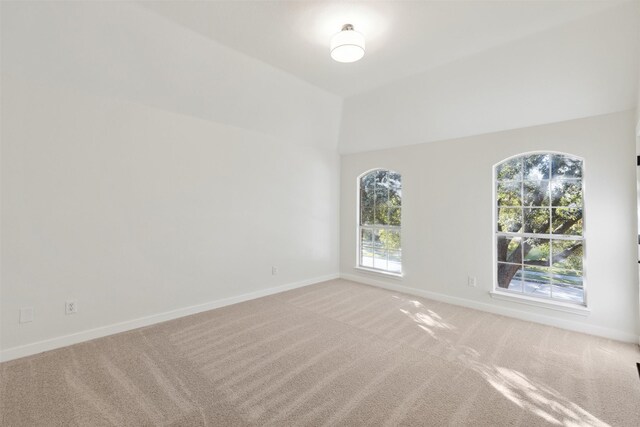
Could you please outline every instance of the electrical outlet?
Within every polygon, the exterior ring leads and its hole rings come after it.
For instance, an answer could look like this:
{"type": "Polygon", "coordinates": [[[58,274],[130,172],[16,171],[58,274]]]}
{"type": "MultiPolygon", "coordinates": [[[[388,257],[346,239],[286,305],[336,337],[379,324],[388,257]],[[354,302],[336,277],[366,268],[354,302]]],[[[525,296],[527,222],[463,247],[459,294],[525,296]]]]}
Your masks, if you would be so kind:
{"type": "Polygon", "coordinates": [[[78,305],[76,300],[69,300],[65,302],[65,314],[69,315],[72,314],[76,314],[78,310],[78,305]]]}
{"type": "Polygon", "coordinates": [[[33,322],[34,318],[34,311],[33,307],[26,307],[24,308],[20,308],[19,311],[19,323],[28,323],[33,322]]]}
{"type": "Polygon", "coordinates": [[[272,266],[272,275],[278,275],[279,271],[278,267],[274,266],[272,266]]]}
{"type": "Polygon", "coordinates": [[[472,287],[476,287],[476,277],[470,276],[468,276],[468,286],[472,287]]]}

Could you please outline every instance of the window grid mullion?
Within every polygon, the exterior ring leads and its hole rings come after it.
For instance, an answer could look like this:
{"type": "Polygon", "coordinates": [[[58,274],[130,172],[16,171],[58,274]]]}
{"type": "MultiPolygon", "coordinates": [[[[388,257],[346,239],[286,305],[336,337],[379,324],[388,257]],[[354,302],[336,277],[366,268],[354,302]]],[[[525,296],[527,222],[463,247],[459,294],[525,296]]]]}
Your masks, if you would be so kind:
{"type": "MultiPolygon", "coordinates": [[[[500,264],[516,265],[522,269],[522,280],[521,292],[525,293],[524,283],[525,276],[524,272],[525,264],[524,250],[525,238],[539,238],[548,240],[549,244],[548,254],[549,260],[546,272],[549,276],[542,283],[549,283],[549,296],[535,296],[547,299],[559,300],[553,294],[554,284],[559,283],[553,276],[554,241],[579,241],[584,246],[584,235],[553,234],[553,202],[552,191],[553,169],[556,159],[555,153],[535,153],[535,155],[548,155],[548,172],[546,176],[546,190],[549,200],[547,206],[525,206],[525,175],[526,155],[520,156],[519,162],[520,174],[521,215],[523,222],[521,232],[495,231],[496,237],[520,238],[520,263],[511,263],[504,261],[497,261],[496,269],[500,264]],[[525,233],[526,224],[525,209],[535,209],[533,208],[548,209],[548,233],[525,233]]],[[[496,168],[494,175],[494,183],[496,214],[494,221],[494,227],[500,222],[500,210],[510,206],[499,206],[497,190],[501,187],[496,168]]],[[[557,180],[564,181],[573,181],[581,183],[580,196],[583,202],[579,208],[584,211],[584,175],[580,169],[580,178],[567,178],[560,176],[557,180]]],[[[584,267],[580,270],[563,267],[563,271],[574,273],[582,279],[582,304],[586,302],[586,291],[584,287],[584,267]]],[[[494,251],[497,251],[498,246],[494,244],[494,251]]],[[[508,182],[515,182],[515,180],[502,180],[508,182]]],[[[582,257],[584,264],[584,251],[582,257]]],[[[583,216],[578,219],[583,221],[583,216]]],[[[536,166],[537,171],[541,170],[536,166]]],[[[535,181],[545,180],[544,178],[535,181]]],[[[578,167],[582,168],[582,163],[578,167]]],[[[514,206],[510,208],[518,208],[514,206]]]]}
{"type": "MultiPolygon", "coordinates": [[[[363,183],[368,175],[361,177],[359,182],[360,200],[359,216],[360,214],[358,244],[359,256],[358,265],[363,266],[363,247],[362,234],[365,229],[371,232],[371,239],[370,243],[372,252],[371,257],[373,269],[395,273],[395,271],[391,271],[389,267],[390,259],[390,251],[388,247],[377,248],[375,242],[375,233],[382,231],[394,231],[400,233],[402,226],[394,225],[390,225],[390,214],[389,203],[391,190],[388,185],[381,189],[377,182],[377,178],[381,172],[386,174],[385,178],[388,182],[390,171],[377,170],[371,171],[373,182],[373,213],[372,224],[365,225],[363,219],[362,193],[363,189],[363,183]],[[383,200],[386,211],[386,218],[377,218],[378,212],[377,208],[380,200],[383,200]],[[377,268],[375,262],[377,258],[376,251],[384,256],[377,259],[386,261],[386,268],[377,268]],[[378,197],[378,191],[385,193],[378,197]],[[387,224],[379,224],[384,221],[387,224]]],[[[401,247],[395,251],[401,254],[401,247]]],[[[401,183],[397,188],[401,188],[401,183]]]]}

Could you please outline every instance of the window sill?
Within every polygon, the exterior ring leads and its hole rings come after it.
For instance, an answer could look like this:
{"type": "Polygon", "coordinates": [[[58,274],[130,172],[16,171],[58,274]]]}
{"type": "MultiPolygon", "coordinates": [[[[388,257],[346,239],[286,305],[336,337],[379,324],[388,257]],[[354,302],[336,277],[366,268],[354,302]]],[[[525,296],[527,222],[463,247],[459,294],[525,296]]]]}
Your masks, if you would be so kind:
{"type": "Polygon", "coordinates": [[[490,293],[491,297],[496,299],[515,302],[527,305],[545,308],[584,316],[588,316],[591,311],[587,306],[580,305],[549,300],[544,300],[537,298],[512,293],[493,290],[490,293]]]}
{"type": "Polygon", "coordinates": [[[400,280],[402,279],[403,275],[402,273],[393,273],[381,270],[373,269],[365,267],[357,266],[353,267],[357,270],[368,273],[372,273],[373,274],[395,279],[400,280]]]}

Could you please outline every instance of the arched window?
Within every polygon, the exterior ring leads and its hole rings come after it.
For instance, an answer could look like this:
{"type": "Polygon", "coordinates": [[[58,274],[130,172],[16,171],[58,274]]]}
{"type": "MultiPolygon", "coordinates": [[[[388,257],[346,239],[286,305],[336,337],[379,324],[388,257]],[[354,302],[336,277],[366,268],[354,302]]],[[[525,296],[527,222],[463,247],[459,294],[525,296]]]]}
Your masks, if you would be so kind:
{"type": "Polygon", "coordinates": [[[574,156],[556,153],[531,153],[507,159],[494,167],[496,216],[495,223],[496,273],[495,290],[515,293],[528,296],[584,305],[586,301],[584,289],[584,262],[585,244],[583,232],[584,201],[583,194],[583,160],[574,156]]]}
{"type": "Polygon", "coordinates": [[[389,170],[378,169],[366,173],[359,178],[359,242],[358,246],[359,260],[359,266],[399,275],[402,271],[401,264],[401,211],[402,187],[400,174],[389,170]]]}

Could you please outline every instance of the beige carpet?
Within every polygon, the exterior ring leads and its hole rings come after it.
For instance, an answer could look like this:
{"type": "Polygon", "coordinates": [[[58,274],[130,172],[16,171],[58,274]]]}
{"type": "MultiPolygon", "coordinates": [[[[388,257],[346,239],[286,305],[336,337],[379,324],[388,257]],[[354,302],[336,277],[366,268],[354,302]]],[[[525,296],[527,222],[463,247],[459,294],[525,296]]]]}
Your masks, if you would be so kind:
{"type": "Polygon", "coordinates": [[[640,380],[635,364],[640,358],[640,352],[636,346],[516,320],[340,280],[336,280],[1,364],[1,418],[3,426],[99,426],[350,425],[497,425],[640,426],[640,380]]]}

